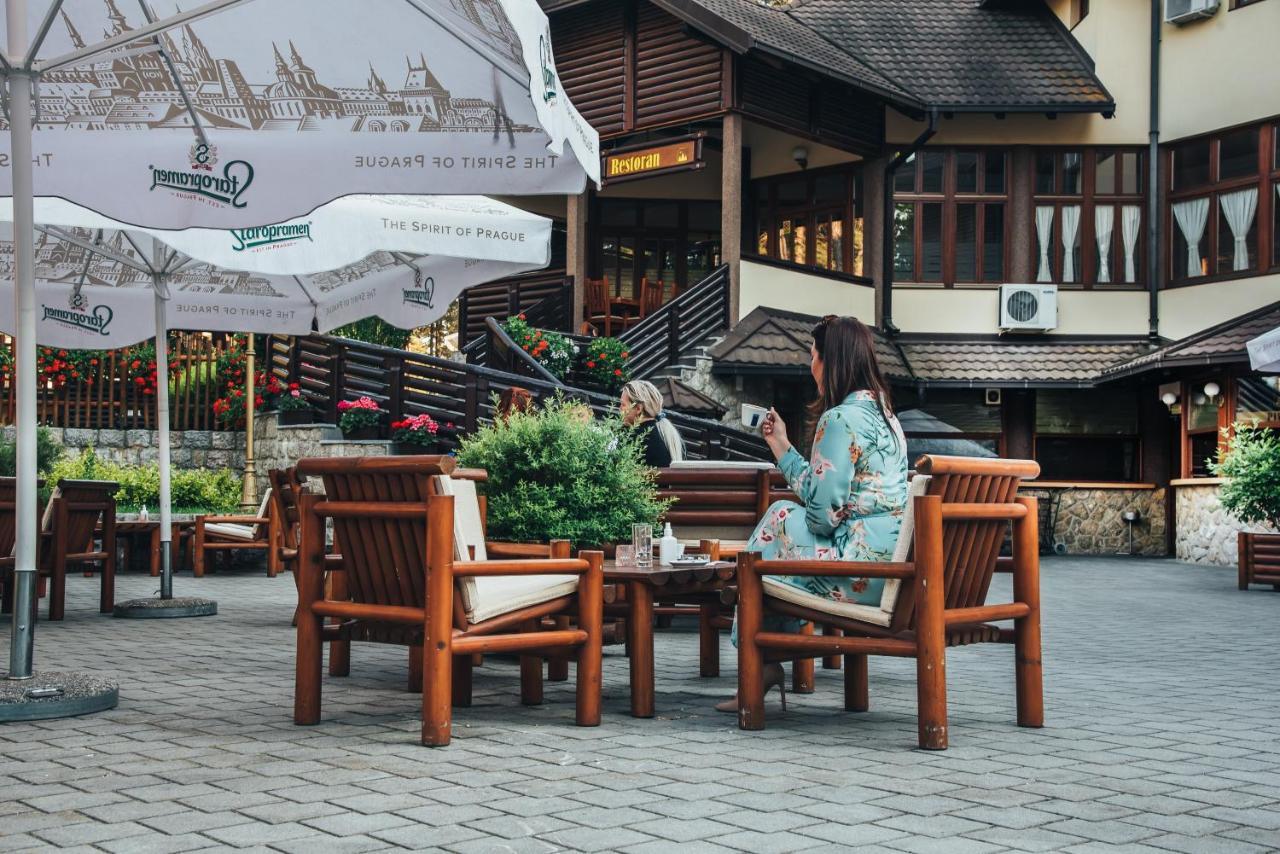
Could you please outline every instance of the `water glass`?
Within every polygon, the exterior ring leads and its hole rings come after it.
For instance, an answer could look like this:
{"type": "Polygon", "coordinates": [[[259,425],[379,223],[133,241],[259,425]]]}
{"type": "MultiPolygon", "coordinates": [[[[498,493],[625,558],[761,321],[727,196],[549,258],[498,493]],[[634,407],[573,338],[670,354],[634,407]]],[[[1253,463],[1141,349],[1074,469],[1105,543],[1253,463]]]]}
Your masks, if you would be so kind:
{"type": "Polygon", "coordinates": [[[652,525],[648,524],[634,524],[632,531],[632,544],[635,550],[635,566],[642,568],[648,568],[652,566],[653,556],[652,525]]]}
{"type": "Polygon", "coordinates": [[[625,544],[618,544],[616,547],[616,556],[615,561],[618,566],[635,566],[635,549],[633,545],[625,544]]]}

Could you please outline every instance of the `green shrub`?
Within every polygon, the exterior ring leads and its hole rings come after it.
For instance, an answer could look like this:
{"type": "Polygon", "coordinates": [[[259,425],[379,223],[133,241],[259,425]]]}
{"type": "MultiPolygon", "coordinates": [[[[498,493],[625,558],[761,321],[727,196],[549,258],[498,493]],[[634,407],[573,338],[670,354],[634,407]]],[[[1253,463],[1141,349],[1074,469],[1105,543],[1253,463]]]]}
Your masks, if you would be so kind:
{"type": "MultiPolygon", "coordinates": [[[[47,476],[51,468],[64,454],[63,446],[53,438],[46,427],[38,427],[36,435],[37,471],[41,477],[47,476]]],[[[0,443],[0,476],[16,477],[16,440],[0,443]]]]}
{"type": "Polygon", "coordinates": [[[630,541],[633,523],[656,524],[667,503],[657,497],[654,471],[643,464],[641,441],[616,418],[592,421],[582,406],[558,398],[529,413],[513,415],[508,421],[485,427],[463,440],[458,452],[459,465],[486,469],[489,479],[482,489],[488,497],[488,529],[492,538],[533,543],[565,538],[579,547],[630,541]]]}
{"type": "Polygon", "coordinates": [[[1226,479],[1221,490],[1221,502],[1224,508],[1244,523],[1266,523],[1280,530],[1280,436],[1274,431],[1237,423],[1220,461],[1209,463],[1212,474],[1226,479]]]}
{"type": "Polygon", "coordinates": [[[406,349],[413,331],[398,328],[377,317],[370,317],[333,330],[330,334],[335,336],[393,348],[398,349],[406,349]]]}
{"type": "MultiPolygon", "coordinates": [[[[158,507],[160,481],[158,464],[130,466],[99,459],[92,448],[86,448],[77,456],[60,460],[46,477],[51,486],[61,479],[109,480],[120,484],[115,496],[120,509],[132,511],[146,505],[152,512],[158,507]]],[[[229,470],[175,469],[171,471],[171,508],[176,509],[226,512],[237,508],[241,495],[241,480],[229,470]]]]}

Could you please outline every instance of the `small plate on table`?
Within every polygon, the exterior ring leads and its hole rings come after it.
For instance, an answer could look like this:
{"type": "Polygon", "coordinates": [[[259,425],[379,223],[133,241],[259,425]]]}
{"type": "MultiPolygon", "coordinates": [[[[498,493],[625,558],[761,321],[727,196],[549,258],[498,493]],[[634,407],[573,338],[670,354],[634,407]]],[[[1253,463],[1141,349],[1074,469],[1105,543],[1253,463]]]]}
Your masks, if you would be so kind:
{"type": "Polygon", "coordinates": [[[694,568],[706,566],[712,561],[705,555],[697,554],[692,555],[687,555],[674,559],[670,565],[674,568],[694,568]]]}

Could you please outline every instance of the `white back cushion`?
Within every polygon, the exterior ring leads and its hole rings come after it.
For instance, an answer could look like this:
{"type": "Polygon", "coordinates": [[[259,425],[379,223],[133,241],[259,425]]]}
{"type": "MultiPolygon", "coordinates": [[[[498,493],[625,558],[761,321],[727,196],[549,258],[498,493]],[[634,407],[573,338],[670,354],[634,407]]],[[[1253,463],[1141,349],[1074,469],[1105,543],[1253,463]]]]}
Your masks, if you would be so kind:
{"type": "MultiPolygon", "coordinates": [[[[533,576],[483,577],[462,577],[459,584],[468,621],[474,624],[526,607],[571,594],[577,590],[577,576],[538,575],[533,576]]],[[[472,560],[470,549],[474,547],[475,561],[488,560],[475,482],[438,475],[437,482],[440,494],[454,496],[454,519],[455,561],[472,560]]]]}

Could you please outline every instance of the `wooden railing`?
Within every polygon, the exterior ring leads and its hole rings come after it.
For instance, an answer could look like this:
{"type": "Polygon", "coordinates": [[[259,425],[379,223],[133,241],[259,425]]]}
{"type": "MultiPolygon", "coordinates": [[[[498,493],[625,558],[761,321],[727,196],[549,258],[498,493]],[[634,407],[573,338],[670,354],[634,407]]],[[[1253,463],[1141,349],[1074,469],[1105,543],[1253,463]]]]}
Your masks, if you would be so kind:
{"type": "MultiPolygon", "coordinates": [[[[37,418],[40,423],[51,427],[82,429],[153,429],[157,426],[155,393],[145,375],[141,385],[135,379],[150,372],[131,368],[135,355],[122,350],[76,355],[76,351],[53,350],[43,363],[52,367],[54,359],[75,364],[75,377],[67,367],[42,376],[37,395],[37,418]],[[60,384],[57,377],[65,377],[65,383],[60,384]]],[[[171,371],[170,428],[177,430],[226,430],[214,417],[213,404],[220,388],[218,365],[227,345],[227,336],[192,333],[174,333],[170,340],[171,371]]],[[[0,372],[0,423],[13,424],[16,404],[12,372],[11,367],[0,372]]],[[[0,335],[0,345],[12,361],[12,338],[0,335]]]]}
{"type": "MultiPolygon", "coordinates": [[[[337,402],[368,396],[390,412],[392,418],[427,413],[444,426],[440,440],[445,449],[455,448],[458,438],[493,420],[494,397],[514,385],[528,390],[538,399],[559,395],[582,401],[600,415],[616,414],[617,402],[615,397],[571,387],[546,376],[518,374],[473,364],[427,356],[329,336],[297,338],[273,336],[270,348],[270,368],[281,378],[299,382],[304,395],[331,423],[337,420],[337,402]]],[[[684,438],[691,459],[770,459],[769,451],[760,438],[708,420],[673,413],[669,416],[684,438]]]]}
{"type": "Polygon", "coordinates": [[[524,312],[531,323],[540,328],[558,331],[571,331],[573,327],[573,279],[562,270],[551,270],[518,276],[468,288],[459,299],[459,342],[465,345],[485,335],[485,321],[491,317],[501,321],[524,312]]]}
{"type": "Polygon", "coordinates": [[[634,378],[646,378],[677,362],[685,349],[702,341],[709,335],[730,325],[729,268],[723,264],[702,281],[685,291],[636,325],[624,331],[619,337],[629,345],[631,373],[634,378]]]}

